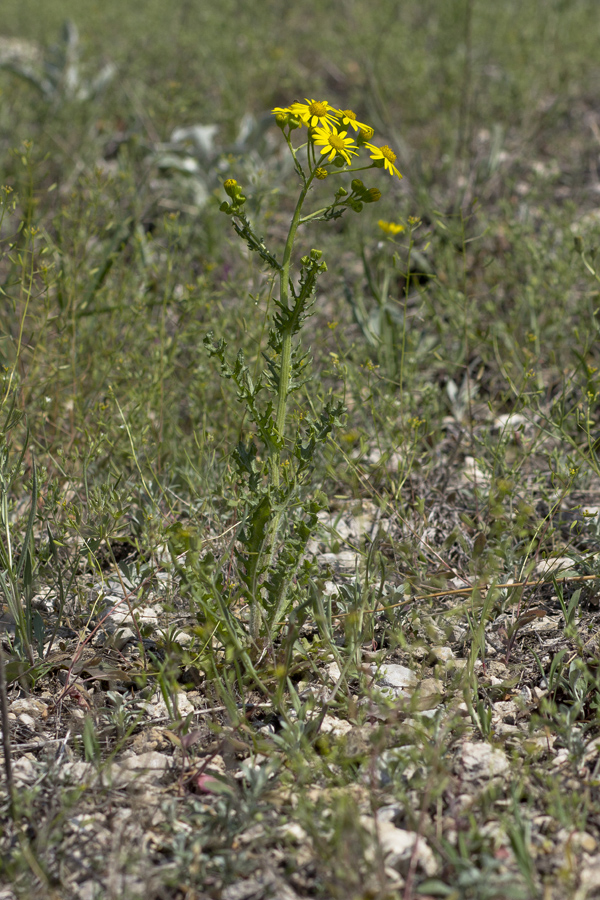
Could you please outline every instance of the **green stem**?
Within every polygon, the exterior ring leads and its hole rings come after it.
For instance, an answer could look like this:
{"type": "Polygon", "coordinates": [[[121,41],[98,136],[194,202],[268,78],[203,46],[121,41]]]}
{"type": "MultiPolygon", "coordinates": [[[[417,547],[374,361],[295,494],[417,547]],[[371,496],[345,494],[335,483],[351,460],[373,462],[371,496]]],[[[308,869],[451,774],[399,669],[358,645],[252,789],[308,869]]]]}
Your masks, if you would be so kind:
{"type": "MultiPolygon", "coordinates": [[[[291,371],[292,337],[291,328],[288,328],[282,338],[281,360],[276,415],[276,428],[279,439],[283,441],[285,434],[287,403],[291,371]]],[[[280,300],[282,305],[289,306],[289,278],[293,246],[297,230],[301,220],[301,210],[314,176],[312,172],[306,181],[298,199],[290,227],[285,247],[280,275],[280,300]]],[[[280,451],[277,451],[273,473],[278,485],[279,479],[279,463],[280,451]],[[278,471],[275,477],[275,467],[278,471]]]]}
{"type": "MultiPolygon", "coordinates": [[[[276,415],[276,429],[279,440],[279,447],[273,454],[271,458],[271,474],[273,486],[278,490],[280,482],[281,449],[285,435],[287,404],[291,371],[292,343],[292,325],[283,333],[282,342],[281,357],[276,415]]],[[[304,182],[304,186],[298,199],[286,241],[280,275],[280,301],[282,305],[289,306],[289,280],[292,252],[295,238],[301,219],[301,210],[311,185],[314,175],[314,170],[304,182]]],[[[270,555],[269,566],[272,566],[275,552],[277,535],[281,520],[281,511],[277,511],[270,528],[270,555]]]]}

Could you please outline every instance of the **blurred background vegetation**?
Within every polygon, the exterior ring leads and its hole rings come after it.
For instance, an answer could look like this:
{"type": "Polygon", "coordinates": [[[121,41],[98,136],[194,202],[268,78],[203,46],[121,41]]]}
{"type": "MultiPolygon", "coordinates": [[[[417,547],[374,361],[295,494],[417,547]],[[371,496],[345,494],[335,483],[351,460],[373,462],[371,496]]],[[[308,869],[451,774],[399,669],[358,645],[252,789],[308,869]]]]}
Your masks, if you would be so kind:
{"type": "MultiPolygon", "coordinates": [[[[595,329],[589,280],[581,284],[582,266],[573,264],[571,224],[596,207],[598,153],[594,133],[600,72],[596,55],[600,25],[594,0],[510,0],[495,6],[475,0],[393,0],[247,4],[226,0],[217,5],[197,2],[79,3],[5,0],[0,46],[0,170],[5,192],[0,273],[4,327],[0,343],[6,390],[26,415],[32,443],[58,491],[87,479],[108,483],[143,472],[145,493],[158,483],[200,498],[219,491],[221,464],[239,434],[239,409],[199,347],[211,327],[259,361],[270,287],[256,261],[245,259],[218,210],[223,179],[237,176],[252,197],[253,213],[273,245],[281,239],[294,184],[268,110],[310,96],[353,110],[397,151],[403,182],[386,179],[381,204],[329,231],[317,225],[305,240],[324,249],[330,269],[310,337],[321,389],[335,385],[353,409],[343,441],[349,450],[375,443],[418,446],[421,464],[440,439],[443,417],[456,402],[466,374],[476,379],[479,398],[501,412],[517,408],[526,395],[549,396],[569,371],[596,357],[585,338],[595,329]],[[408,243],[386,244],[376,224],[379,217],[404,223],[410,215],[422,218],[410,256],[415,274],[407,281],[408,243]]],[[[342,468],[333,477],[358,485],[342,468]]]]}

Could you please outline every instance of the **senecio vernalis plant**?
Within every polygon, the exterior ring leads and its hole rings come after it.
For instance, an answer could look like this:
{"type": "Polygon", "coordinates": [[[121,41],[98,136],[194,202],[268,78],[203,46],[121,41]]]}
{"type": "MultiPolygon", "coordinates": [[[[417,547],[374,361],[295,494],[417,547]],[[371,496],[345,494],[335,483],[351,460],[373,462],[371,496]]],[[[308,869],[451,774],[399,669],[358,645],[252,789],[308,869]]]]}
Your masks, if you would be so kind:
{"type": "Polygon", "coordinates": [[[246,510],[235,541],[239,582],[226,590],[222,574],[212,582],[230,633],[232,628],[231,610],[245,606],[249,611],[246,628],[237,617],[235,643],[261,651],[283,623],[286,613],[300,602],[300,591],[309,578],[309,564],[305,559],[306,545],[317,524],[317,514],[327,503],[319,491],[308,497],[303,492],[317,453],[345,412],[342,401],[329,397],[318,414],[306,410],[296,411],[294,435],[291,431],[290,397],[309,381],[310,358],[301,348],[299,333],[313,311],[318,277],[327,269],[319,249],[301,257],[298,274],[293,270],[293,251],[298,229],[313,222],[338,219],[349,209],[359,213],[365,205],[381,199],[379,188],[365,186],[359,178],[343,177],[360,171],[383,168],[393,176],[402,177],[395,165],[396,157],[390,147],[372,144],[374,129],[358,121],[353,111],[336,109],[325,101],[309,100],[272,111],[288,146],[301,187],[281,257],[270,251],[255,231],[246,214],[244,189],[233,179],[225,180],[224,189],[229,198],[219,208],[231,218],[235,231],[272,271],[279,287],[268,339],[264,371],[253,380],[241,350],[233,363],[227,360],[225,340],[215,340],[211,332],[204,340],[210,355],[220,360],[222,376],[235,382],[238,395],[255,429],[250,441],[241,440],[233,453],[246,510]],[[329,202],[308,213],[303,210],[312,188],[319,194],[332,176],[341,181],[329,202]]]}

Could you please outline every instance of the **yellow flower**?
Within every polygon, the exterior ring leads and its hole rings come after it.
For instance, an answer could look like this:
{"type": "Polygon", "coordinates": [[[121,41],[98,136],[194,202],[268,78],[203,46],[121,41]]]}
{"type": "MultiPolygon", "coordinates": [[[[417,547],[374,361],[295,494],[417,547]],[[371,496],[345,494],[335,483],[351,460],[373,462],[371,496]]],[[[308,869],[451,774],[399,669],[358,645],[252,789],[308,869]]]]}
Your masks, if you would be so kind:
{"type": "Polygon", "coordinates": [[[319,127],[328,130],[337,123],[337,111],[326,101],[309,100],[306,97],[306,104],[296,102],[291,105],[290,109],[291,113],[301,119],[304,124],[311,127],[319,127]]]}
{"type": "Polygon", "coordinates": [[[341,125],[349,125],[356,131],[361,131],[364,129],[371,131],[370,137],[373,137],[373,129],[369,126],[357,121],[356,115],[352,110],[346,109],[348,110],[338,110],[337,113],[341,121],[341,125]]]}
{"type": "Polygon", "coordinates": [[[323,147],[321,154],[323,156],[329,154],[327,162],[331,162],[338,154],[346,160],[347,164],[351,164],[351,155],[358,155],[358,151],[355,149],[356,145],[353,139],[346,137],[347,132],[338,132],[335,126],[331,132],[323,128],[315,128],[313,134],[313,139],[316,146],[323,147]]]}
{"type": "Polygon", "coordinates": [[[271,112],[276,118],[277,125],[283,129],[288,125],[292,130],[299,127],[303,124],[290,107],[281,108],[276,106],[271,112]]]}
{"type": "Polygon", "coordinates": [[[386,145],[380,148],[367,142],[365,145],[371,152],[371,157],[375,162],[374,164],[378,167],[383,167],[392,174],[398,175],[398,178],[402,178],[401,174],[394,164],[396,160],[396,154],[392,151],[390,147],[386,145]]]}
{"type": "Polygon", "coordinates": [[[316,178],[320,180],[323,180],[328,177],[328,173],[327,169],[321,167],[317,167],[314,173],[316,178]]]}
{"type": "Polygon", "coordinates": [[[404,231],[405,229],[403,225],[398,223],[390,222],[383,220],[379,220],[378,225],[383,232],[387,234],[394,235],[398,234],[404,231]]]}

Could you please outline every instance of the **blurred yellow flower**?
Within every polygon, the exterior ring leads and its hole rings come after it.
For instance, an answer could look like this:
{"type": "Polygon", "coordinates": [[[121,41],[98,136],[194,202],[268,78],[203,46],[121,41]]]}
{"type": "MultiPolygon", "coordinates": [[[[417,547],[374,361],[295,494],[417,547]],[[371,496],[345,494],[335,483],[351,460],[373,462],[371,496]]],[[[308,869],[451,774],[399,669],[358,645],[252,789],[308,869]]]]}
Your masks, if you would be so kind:
{"type": "Polygon", "coordinates": [[[321,151],[322,156],[328,154],[328,162],[331,162],[338,154],[345,159],[349,165],[351,162],[351,155],[359,155],[353,138],[346,138],[347,132],[340,132],[334,127],[332,131],[321,128],[315,128],[313,137],[315,145],[323,148],[321,151]]]}
{"type": "Polygon", "coordinates": [[[297,102],[291,104],[290,111],[293,115],[299,117],[304,124],[310,127],[319,127],[328,130],[337,123],[337,111],[326,101],[307,100],[305,104],[297,102]]]}
{"type": "Polygon", "coordinates": [[[396,155],[389,146],[385,145],[380,148],[372,144],[366,142],[365,146],[371,151],[371,159],[373,159],[378,167],[383,167],[392,174],[395,174],[398,178],[402,178],[401,174],[394,164],[396,160],[396,155]]]}
{"type": "Polygon", "coordinates": [[[370,137],[373,137],[373,129],[369,126],[357,121],[356,115],[352,110],[346,109],[348,110],[338,110],[337,113],[341,121],[341,125],[349,125],[356,131],[367,130],[371,132],[370,137]]]}
{"type": "Polygon", "coordinates": [[[378,223],[379,228],[386,234],[395,235],[400,233],[404,231],[405,229],[404,225],[398,223],[390,222],[383,220],[379,220],[378,223]]]}

